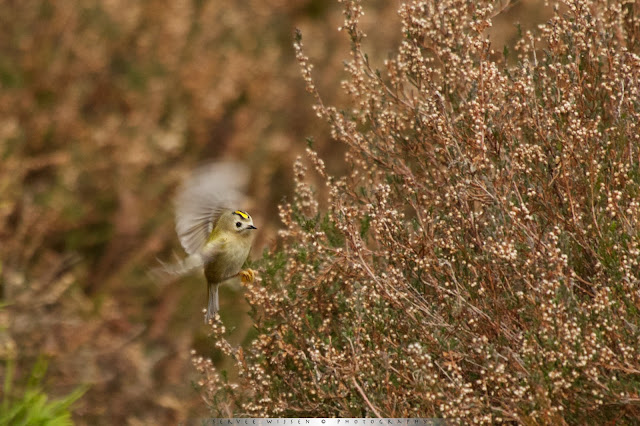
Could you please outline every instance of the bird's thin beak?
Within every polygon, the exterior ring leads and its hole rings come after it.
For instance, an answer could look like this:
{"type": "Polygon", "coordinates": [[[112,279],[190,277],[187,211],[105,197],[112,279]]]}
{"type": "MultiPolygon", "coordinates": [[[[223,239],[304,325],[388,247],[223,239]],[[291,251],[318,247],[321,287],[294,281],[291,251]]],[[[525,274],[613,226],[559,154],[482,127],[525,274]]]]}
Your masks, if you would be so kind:
{"type": "Polygon", "coordinates": [[[258,228],[253,225],[250,225],[246,228],[249,229],[256,229],[258,228]]]}

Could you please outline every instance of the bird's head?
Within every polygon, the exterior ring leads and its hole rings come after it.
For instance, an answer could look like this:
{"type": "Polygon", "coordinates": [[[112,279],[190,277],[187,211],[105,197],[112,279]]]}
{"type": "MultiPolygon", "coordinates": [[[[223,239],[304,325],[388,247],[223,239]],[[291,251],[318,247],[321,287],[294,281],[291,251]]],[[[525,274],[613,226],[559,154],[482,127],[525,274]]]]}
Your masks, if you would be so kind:
{"type": "Polygon", "coordinates": [[[239,210],[231,211],[231,210],[222,214],[219,220],[219,227],[228,232],[234,232],[243,235],[248,235],[252,234],[252,231],[257,229],[254,225],[251,216],[246,212],[239,210]]]}

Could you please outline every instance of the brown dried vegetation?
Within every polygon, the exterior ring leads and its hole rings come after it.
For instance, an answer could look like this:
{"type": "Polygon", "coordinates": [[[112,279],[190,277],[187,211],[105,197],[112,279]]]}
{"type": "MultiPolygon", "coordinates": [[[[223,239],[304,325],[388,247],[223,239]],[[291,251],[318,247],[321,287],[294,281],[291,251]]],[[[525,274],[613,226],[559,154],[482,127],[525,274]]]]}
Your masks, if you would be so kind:
{"type": "MultiPolygon", "coordinates": [[[[207,412],[190,382],[196,377],[188,355],[192,347],[215,357],[202,322],[201,308],[206,305],[206,291],[201,275],[163,286],[150,280],[145,271],[180,248],[172,226],[171,196],[183,173],[203,161],[220,158],[242,160],[252,168],[252,205],[242,206],[250,210],[261,230],[258,252],[276,232],[277,203],[292,185],[291,163],[304,148],[304,136],[313,133],[319,124],[310,109],[301,108],[298,101],[305,94],[290,43],[294,22],[307,30],[328,34],[326,43],[313,52],[332,65],[341,37],[334,31],[340,16],[334,6],[315,1],[255,1],[93,0],[77,2],[64,0],[6,0],[0,6],[0,286],[0,377],[5,378],[6,359],[16,358],[16,382],[27,375],[40,354],[50,359],[44,387],[52,397],[66,395],[80,384],[88,384],[87,394],[76,404],[74,419],[82,424],[173,424],[207,412]]],[[[236,324],[237,341],[242,341],[250,325],[241,294],[228,292],[222,300],[226,324],[236,324]]],[[[337,84],[339,76],[329,65],[325,84],[337,84]]]]}
{"type": "Polygon", "coordinates": [[[352,42],[343,88],[349,100],[338,108],[325,103],[316,88],[311,65],[299,38],[294,45],[308,91],[315,97],[315,113],[330,126],[332,137],[346,144],[349,171],[345,177],[330,176],[320,155],[312,150],[295,165],[295,198],[280,211],[286,229],[281,232],[280,248],[265,256],[260,281],[246,288],[259,336],[245,349],[227,343],[223,324],[213,326],[217,346],[235,359],[240,378],[230,383],[210,361],[194,354],[194,363],[202,374],[200,385],[214,412],[239,416],[447,417],[475,423],[512,422],[535,424],[628,422],[640,418],[640,11],[636,2],[567,1],[537,33],[524,32],[512,52],[496,55],[486,37],[492,21],[504,2],[450,1],[410,1],[399,8],[402,38],[390,59],[376,65],[367,57],[360,20],[364,13],[360,1],[345,1],[343,30],[352,42]]]}

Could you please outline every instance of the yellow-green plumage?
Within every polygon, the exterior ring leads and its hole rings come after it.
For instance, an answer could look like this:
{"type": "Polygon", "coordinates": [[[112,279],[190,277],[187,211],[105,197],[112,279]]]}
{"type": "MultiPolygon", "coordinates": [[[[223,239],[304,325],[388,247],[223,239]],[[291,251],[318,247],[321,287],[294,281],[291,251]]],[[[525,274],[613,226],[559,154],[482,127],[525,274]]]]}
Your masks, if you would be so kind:
{"type": "Polygon", "coordinates": [[[255,234],[252,230],[256,229],[250,216],[244,212],[225,210],[219,216],[203,250],[205,252],[214,250],[216,254],[203,264],[208,287],[208,304],[206,321],[213,317],[219,309],[218,296],[218,286],[223,282],[236,276],[240,271],[249,254],[255,234]]]}
{"type": "Polygon", "coordinates": [[[199,169],[184,183],[175,200],[176,230],[182,245],[189,256],[175,265],[164,265],[164,272],[182,275],[203,267],[207,281],[208,297],[208,305],[205,323],[213,318],[219,309],[218,298],[218,285],[238,275],[249,254],[255,234],[252,218],[246,212],[230,208],[237,206],[241,196],[238,190],[246,184],[247,176],[246,170],[237,164],[225,163],[218,163],[199,169]]]}
{"type": "Polygon", "coordinates": [[[205,264],[205,276],[208,283],[219,283],[230,277],[237,275],[248,256],[251,246],[252,240],[243,239],[234,243],[238,246],[231,250],[228,248],[233,244],[224,239],[219,249],[219,254],[212,261],[205,264]]]}

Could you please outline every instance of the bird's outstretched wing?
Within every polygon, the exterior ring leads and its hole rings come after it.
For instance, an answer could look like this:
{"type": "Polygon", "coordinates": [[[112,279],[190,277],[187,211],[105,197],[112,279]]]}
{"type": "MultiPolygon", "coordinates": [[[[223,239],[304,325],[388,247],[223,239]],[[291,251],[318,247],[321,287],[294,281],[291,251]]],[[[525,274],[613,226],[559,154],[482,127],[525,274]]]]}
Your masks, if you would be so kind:
{"type": "Polygon", "coordinates": [[[153,269],[149,272],[154,278],[162,280],[172,276],[182,276],[202,269],[204,265],[214,260],[224,245],[225,241],[215,241],[207,244],[200,250],[196,253],[190,255],[183,259],[179,259],[178,255],[173,263],[168,263],[158,260],[161,265],[153,269]]]}
{"type": "Polygon", "coordinates": [[[185,251],[190,255],[195,255],[203,249],[212,230],[221,213],[226,209],[237,206],[242,197],[242,191],[246,186],[248,179],[248,170],[238,163],[222,162],[203,166],[196,170],[182,185],[175,200],[176,232],[185,251]]]}

